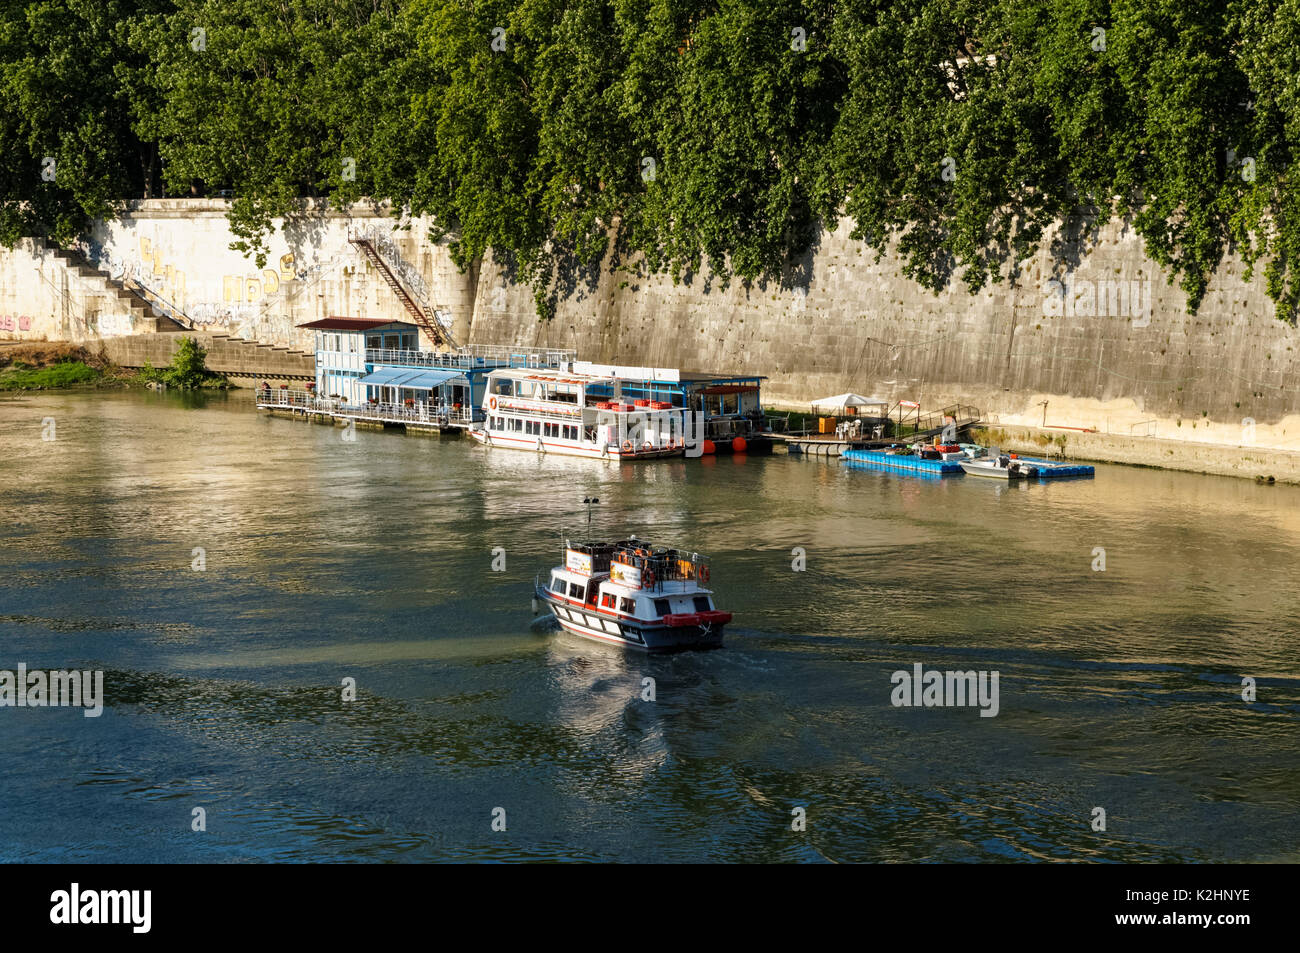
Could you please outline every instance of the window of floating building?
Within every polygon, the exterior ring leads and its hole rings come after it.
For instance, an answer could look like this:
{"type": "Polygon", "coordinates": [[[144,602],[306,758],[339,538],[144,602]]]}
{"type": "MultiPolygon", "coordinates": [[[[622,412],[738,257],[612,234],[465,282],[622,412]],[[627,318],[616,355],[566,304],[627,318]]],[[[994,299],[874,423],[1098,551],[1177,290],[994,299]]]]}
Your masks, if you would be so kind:
{"type": "Polygon", "coordinates": [[[417,333],[405,333],[401,336],[402,348],[406,350],[417,350],[417,333]]]}
{"type": "Polygon", "coordinates": [[[382,349],[382,337],[378,335],[369,335],[366,339],[366,347],[369,349],[382,349]]]}
{"type": "Polygon", "coordinates": [[[514,380],[510,378],[504,377],[494,379],[491,383],[491,392],[495,394],[506,396],[513,396],[514,392],[514,380]]]}
{"type": "Polygon", "coordinates": [[[555,401],[573,404],[577,405],[579,397],[579,385],[561,383],[557,383],[548,388],[550,391],[550,399],[555,401]]]}
{"type": "Polygon", "coordinates": [[[623,613],[631,615],[635,614],[635,599],[630,597],[625,597],[621,599],[620,609],[623,613]]]}

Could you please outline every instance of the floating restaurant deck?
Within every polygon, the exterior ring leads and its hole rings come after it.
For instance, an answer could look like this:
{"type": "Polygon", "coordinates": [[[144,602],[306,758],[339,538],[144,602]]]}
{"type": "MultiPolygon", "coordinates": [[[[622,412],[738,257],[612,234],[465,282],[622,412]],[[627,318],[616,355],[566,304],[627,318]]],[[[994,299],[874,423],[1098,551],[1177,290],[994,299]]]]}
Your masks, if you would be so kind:
{"type": "Polygon", "coordinates": [[[848,462],[879,468],[904,471],[927,475],[942,476],[965,473],[957,461],[933,460],[924,459],[915,455],[900,455],[862,449],[852,449],[844,452],[840,458],[848,462]]]}
{"type": "Polygon", "coordinates": [[[468,428],[473,422],[472,410],[438,406],[423,402],[412,405],[388,403],[375,403],[353,404],[335,399],[321,399],[305,391],[275,389],[260,393],[256,402],[259,409],[266,410],[275,415],[289,416],[301,419],[340,422],[352,421],[359,424],[390,427],[400,426],[409,431],[440,432],[456,432],[468,428]]]}

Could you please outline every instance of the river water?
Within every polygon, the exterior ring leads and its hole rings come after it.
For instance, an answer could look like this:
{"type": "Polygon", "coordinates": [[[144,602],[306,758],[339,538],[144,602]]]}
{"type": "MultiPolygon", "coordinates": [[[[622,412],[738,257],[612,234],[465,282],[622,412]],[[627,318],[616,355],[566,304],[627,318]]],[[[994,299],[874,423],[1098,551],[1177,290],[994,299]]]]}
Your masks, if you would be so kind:
{"type": "Polygon", "coordinates": [[[763,861],[1300,860],[1300,596],[1300,492],[1233,479],[1101,465],[1094,480],[1010,487],[966,477],[928,479],[776,455],[621,465],[485,449],[463,439],[356,432],[258,415],[247,395],[34,394],[0,402],[0,668],[104,670],[106,707],[98,719],[71,708],[0,708],[0,859],[38,861],[479,860],[763,861]],[[583,496],[599,496],[594,523],[604,534],[664,537],[710,555],[718,604],[736,613],[723,650],[648,659],[533,625],[532,580],[560,560],[562,534],[584,531],[583,496]],[[927,669],[998,672],[999,709],[893,706],[892,672],[927,669]],[[1245,677],[1255,679],[1257,701],[1242,701],[1245,677]],[[344,679],[356,679],[356,701],[342,701],[344,679]]]}

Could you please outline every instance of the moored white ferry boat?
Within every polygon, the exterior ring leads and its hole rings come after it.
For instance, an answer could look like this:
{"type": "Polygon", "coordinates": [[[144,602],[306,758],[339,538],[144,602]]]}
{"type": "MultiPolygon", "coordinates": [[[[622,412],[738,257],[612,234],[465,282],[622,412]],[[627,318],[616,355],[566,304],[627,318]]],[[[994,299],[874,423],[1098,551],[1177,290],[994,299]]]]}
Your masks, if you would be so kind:
{"type": "Polygon", "coordinates": [[[703,587],[709,580],[708,561],[698,554],[670,548],[659,548],[635,538],[612,543],[595,542],[567,544],[565,563],[552,569],[548,585],[536,585],[536,596],[550,607],[555,618],[566,631],[594,640],[653,652],[721,647],[723,631],[733,614],[715,609],[711,590],[703,587]]]}
{"type": "Polygon", "coordinates": [[[686,448],[685,419],[681,408],[666,401],[620,399],[618,379],[578,373],[568,369],[513,368],[497,370],[490,373],[482,406],[485,420],[468,431],[475,440],[489,447],[501,447],[592,458],[631,460],[683,456],[686,448]],[[598,390],[614,389],[614,398],[587,394],[588,385],[599,384],[598,390]]]}

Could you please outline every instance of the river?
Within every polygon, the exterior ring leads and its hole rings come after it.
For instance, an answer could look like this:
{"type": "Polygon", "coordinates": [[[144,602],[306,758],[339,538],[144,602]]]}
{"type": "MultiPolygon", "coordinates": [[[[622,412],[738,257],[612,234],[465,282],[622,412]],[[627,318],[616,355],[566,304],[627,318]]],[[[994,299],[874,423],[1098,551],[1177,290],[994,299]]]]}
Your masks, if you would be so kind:
{"type": "Polygon", "coordinates": [[[1295,488],[1177,472],[1098,465],[1095,480],[1011,487],[961,476],[939,480],[851,468],[836,461],[744,456],[622,465],[481,448],[468,440],[337,429],[257,414],[247,392],[208,396],[102,391],[26,394],[0,402],[0,668],[103,670],[106,702],[101,718],[66,708],[0,708],[0,861],[616,860],[621,861],[1256,861],[1300,859],[1300,595],[1300,495],[1295,488]],[[585,531],[584,495],[600,497],[593,523],[601,534],[663,537],[710,555],[718,605],[736,613],[723,650],[648,659],[533,625],[532,580],[560,560],[563,534],[585,531]],[[999,708],[894,706],[892,672],[928,669],[998,672],[999,708]],[[1257,701],[1243,701],[1243,678],[1254,679],[1257,701]]]}

